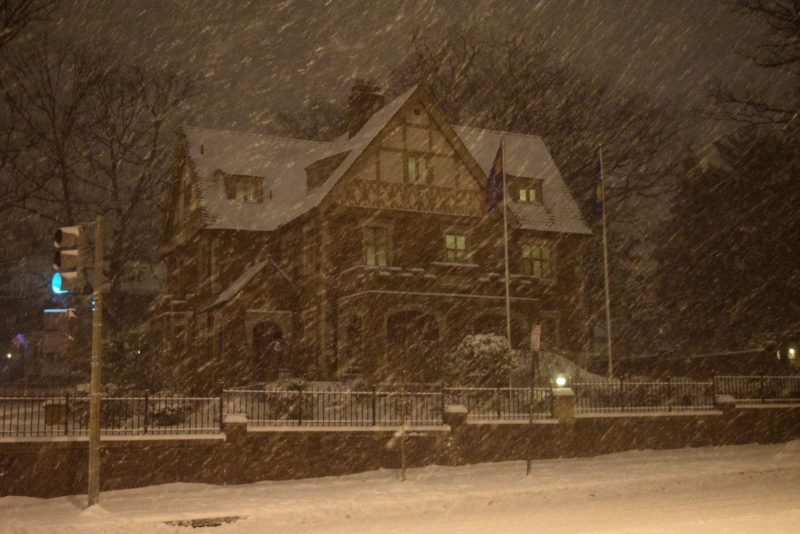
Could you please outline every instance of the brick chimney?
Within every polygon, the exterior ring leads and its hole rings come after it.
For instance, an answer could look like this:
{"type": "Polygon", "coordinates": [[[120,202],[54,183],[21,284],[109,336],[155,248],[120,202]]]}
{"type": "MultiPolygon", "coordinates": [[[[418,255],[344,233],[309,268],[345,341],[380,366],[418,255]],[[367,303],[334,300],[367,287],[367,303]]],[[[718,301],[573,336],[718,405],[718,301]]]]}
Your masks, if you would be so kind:
{"type": "Polygon", "coordinates": [[[353,137],[374,113],[383,107],[384,103],[384,96],[379,87],[364,80],[358,79],[354,82],[348,102],[348,131],[349,137],[353,137]]]}

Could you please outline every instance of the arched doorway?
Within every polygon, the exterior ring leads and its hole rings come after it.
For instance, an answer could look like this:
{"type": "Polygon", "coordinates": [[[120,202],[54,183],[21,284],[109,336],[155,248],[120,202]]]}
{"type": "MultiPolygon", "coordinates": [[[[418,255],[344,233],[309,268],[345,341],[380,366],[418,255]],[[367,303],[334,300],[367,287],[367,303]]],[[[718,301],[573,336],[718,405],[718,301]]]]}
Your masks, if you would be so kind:
{"type": "Polygon", "coordinates": [[[390,371],[394,373],[405,372],[405,378],[410,382],[432,382],[440,379],[440,358],[438,353],[439,329],[435,318],[429,314],[415,310],[406,310],[394,313],[387,318],[386,329],[387,350],[389,361],[390,371]]]}
{"type": "Polygon", "coordinates": [[[253,328],[253,380],[273,380],[278,378],[282,372],[286,371],[287,365],[283,332],[279,325],[270,321],[258,322],[253,328]]]}

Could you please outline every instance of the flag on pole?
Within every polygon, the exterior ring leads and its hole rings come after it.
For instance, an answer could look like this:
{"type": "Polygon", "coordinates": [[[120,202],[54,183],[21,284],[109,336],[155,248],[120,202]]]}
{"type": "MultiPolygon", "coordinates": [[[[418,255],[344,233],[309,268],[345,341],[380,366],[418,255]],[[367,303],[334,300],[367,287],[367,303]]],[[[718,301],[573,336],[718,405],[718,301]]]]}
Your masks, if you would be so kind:
{"type": "Polygon", "coordinates": [[[504,178],[503,161],[503,146],[501,142],[501,145],[498,149],[493,165],[488,176],[486,192],[484,202],[484,208],[487,213],[494,211],[499,203],[503,201],[504,192],[503,189],[504,178]]]}

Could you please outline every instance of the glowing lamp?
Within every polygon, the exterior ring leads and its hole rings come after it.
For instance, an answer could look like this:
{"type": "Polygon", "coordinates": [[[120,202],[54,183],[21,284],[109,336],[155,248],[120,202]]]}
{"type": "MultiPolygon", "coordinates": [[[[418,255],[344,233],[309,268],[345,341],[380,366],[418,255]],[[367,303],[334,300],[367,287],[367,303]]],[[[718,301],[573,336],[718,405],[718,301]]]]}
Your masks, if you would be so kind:
{"type": "Polygon", "coordinates": [[[555,379],[555,383],[557,387],[565,387],[567,384],[567,379],[564,375],[558,374],[555,379]]]}

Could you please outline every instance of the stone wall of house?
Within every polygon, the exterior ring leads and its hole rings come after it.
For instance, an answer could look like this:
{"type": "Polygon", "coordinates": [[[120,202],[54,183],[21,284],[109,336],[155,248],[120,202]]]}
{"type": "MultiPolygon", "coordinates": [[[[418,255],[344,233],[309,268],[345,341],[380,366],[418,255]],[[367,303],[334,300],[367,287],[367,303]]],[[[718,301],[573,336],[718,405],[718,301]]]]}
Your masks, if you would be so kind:
{"type": "MultiPolygon", "coordinates": [[[[383,468],[398,468],[400,462],[398,442],[392,430],[368,431],[297,431],[247,432],[244,426],[229,425],[221,436],[174,439],[154,438],[105,441],[102,446],[102,487],[103,491],[175,482],[233,484],[348,474],[383,468]]],[[[590,456],[634,449],[654,449],[780,442],[800,438],[800,407],[783,408],[736,409],[720,414],[698,415],[665,415],[579,418],[566,422],[544,421],[532,425],[502,424],[464,424],[434,432],[409,432],[406,449],[408,465],[412,467],[434,464],[447,465],[524,459],[530,454],[533,459],[590,456]]],[[[0,495],[22,495],[42,497],[85,493],[87,485],[87,441],[0,442],[0,495]]]]}

